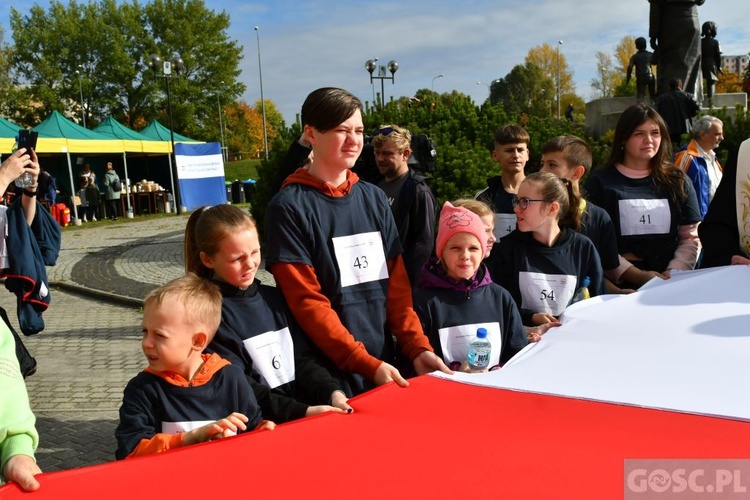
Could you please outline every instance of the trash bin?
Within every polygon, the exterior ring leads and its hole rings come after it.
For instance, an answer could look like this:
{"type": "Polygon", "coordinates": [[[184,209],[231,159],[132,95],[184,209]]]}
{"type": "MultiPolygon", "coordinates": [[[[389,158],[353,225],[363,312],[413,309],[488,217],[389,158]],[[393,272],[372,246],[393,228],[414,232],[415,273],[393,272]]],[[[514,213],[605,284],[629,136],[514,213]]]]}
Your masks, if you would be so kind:
{"type": "Polygon", "coordinates": [[[241,182],[238,180],[234,180],[231,185],[231,200],[233,204],[244,203],[244,193],[241,186],[241,182]]]}
{"type": "Polygon", "coordinates": [[[242,181],[245,200],[248,203],[252,203],[254,196],[256,188],[256,181],[253,179],[247,179],[249,180],[242,181]]]}
{"type": "Polygon", "coordinates": [[[229,181],[225,181],[226,189],[227,203],[232,203],[232,183],[229,181]]]}

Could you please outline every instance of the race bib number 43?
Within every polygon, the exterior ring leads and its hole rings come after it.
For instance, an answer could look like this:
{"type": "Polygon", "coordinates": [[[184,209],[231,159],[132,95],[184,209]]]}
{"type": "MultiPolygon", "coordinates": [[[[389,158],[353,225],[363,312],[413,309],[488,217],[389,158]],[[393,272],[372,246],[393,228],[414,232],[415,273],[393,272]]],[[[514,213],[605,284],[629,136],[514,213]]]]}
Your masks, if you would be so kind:
{"type": "Polygon", "coordinates": [[[576,277],[572,275],[557,275],[532,272],[519,272],[519,287],[522,298],[522,308],[538,313],[547,313],[557,316],[563,312],[575,293],[577,281],[576,277]]]}
{"type": "Polygon", "coordinates": [[[389,278],[381,233],[378,231],[347,236],[331,238],[332,240],[341,278],[341,287],[345,287],[389,278]]]}
{"type": "Polygon", "coordinates": [[[619,200],[619,208],[621,232],[623,236],[655,234],[664,234],[669,233],[670,228],[671,216],[669,206],[667,199],[630,199],[626,200],[619,200]]]}

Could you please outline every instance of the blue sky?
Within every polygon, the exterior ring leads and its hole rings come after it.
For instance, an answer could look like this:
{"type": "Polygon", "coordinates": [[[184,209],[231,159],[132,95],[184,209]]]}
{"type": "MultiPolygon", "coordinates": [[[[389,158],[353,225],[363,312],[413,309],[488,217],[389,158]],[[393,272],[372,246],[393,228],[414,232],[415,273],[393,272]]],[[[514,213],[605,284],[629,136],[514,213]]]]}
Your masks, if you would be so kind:
{"type": "MultiPolygon", "coordinates": [[[[413,95],[418,88],[430,88],[434,77],[440,74],[446,75],[433,81],[437,92],[459,91],[468,94],[478,103],[486,99],[488,88],[475,82],[488,83],[507,74],[517,64],[522,63],[529,49],[547,42],[553,45],[562,39],[561,51],[572,70],[577,93],[588,101],[592,95],[590,80],[595,77],[597,50],[611,54],[623,36],[648,36],[648,0],[498,0],[429,1],[425,0],[356,2],[349,0],[267,0],[263,2],[232,0],[204,0],[209,9],[229,12],[231,19],[230,35],[244,47],[241,79],[248,87],[243,99],[252,104],[260,97],[256,35],[253,26],[259,26],[260,32],[264,97],[275,103],[288,123],[292,122],[307,94],[318,87],[335,86],[346,88],[364,100],[372,101],[373,91],[364,63],[377,56],[382,64],[394,58],[399,64],[394,84],[385,81],[386,98],[413,95]]],[[[718,36],[724,55],[737,55],[750,53],[750,30],[746,27],[750,14],[750,0],[707,0],[699,9],[700,22],[713,21],[718,24],[718,36]]],[[[10,41],[8,21],[12,1],[0,0],[0,19],[6,30],[5,42],[10,41]]],[[[46,7],[46,0],[37,3],[46,7]]]]}

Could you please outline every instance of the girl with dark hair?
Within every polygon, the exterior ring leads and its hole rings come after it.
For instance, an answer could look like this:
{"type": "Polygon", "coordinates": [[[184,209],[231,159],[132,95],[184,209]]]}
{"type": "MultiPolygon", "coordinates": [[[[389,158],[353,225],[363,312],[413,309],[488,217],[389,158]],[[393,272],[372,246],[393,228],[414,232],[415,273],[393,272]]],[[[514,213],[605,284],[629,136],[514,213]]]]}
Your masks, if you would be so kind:
{"type": "Polygon", "coordinates": [[[301,107],[306,141],[312,146],[314,156],[308,170],[300,169],[286,179],[281,190],[270,201],[266,212],[267,264],[296,319],[311,339],[338,370],[333,372],[347,392],[356,395],[379,385],[394,381],[403,387],[409,384],[395,364],[398,355],[409,359],[403,368],[421,375],[437,369],[450,372],[441,359],[435,355],[413,309],[410,282],[405,268],[396,225],[385,193],[374,185],[361,181],[351,170],[360,154],[364,144],[361,100],[345,90],[336,88],[322,88],[311,92],[301,107]]]}
{"type": "Polygon", "coordinates": [[[623,281],[636,289],[654,277],[668,278],[672,269],[688,270],[694,268],[701,248],[697,228],[701,219],[697,198],[692,184],[683,172],[671,164],[672,148],[667,127],[663,119],[654,109],[640,103],[626,109],[617,122],[611,154],[604,168],[591,174],[586,184],[588,199],[608,211],[617,233],[623,281]]]}
{"type": "Polygon", "coordinates": [[[591,240],[576,231],[580,228],[580,197],[574,190],[571,182],[548,172],[536,172],[526,177],[522,183],[514,202],[518,228],[495,244],[488,263],[492,280],[509,291],[519,307],[525,326],[533,326],[557,321],[558,317],[569,304],[587,276],[590,281],[589,289],[592,297],[605,293],[602,269],[598,253],[591,240]]]}

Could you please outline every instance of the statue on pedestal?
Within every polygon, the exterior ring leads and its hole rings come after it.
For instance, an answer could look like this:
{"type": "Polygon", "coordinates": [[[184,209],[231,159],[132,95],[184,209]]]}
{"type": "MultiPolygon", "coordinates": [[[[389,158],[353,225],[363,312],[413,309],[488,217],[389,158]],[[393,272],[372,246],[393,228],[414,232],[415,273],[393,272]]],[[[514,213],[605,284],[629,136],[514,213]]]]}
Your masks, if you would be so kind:
{"type": "Polygon", "coordinates": [[[651,47],[654,51],[654,58],[657,68],[657,94],[667,92],[669,80],[680,79],[683,83],[684,91],[690,93],[698,100],[702,100],[701,55],[701,43],[697,9],[706,0],[650,0],[650,17],[649,34],[651,47]]]}
{"type": "Polygon", "coordinates": [[[627,70],[626,80],[626,84],[630,82],[633,69],[635,69],[637,100],[642,101],[644,100],[646,89],[648,88],[650,98],[653,100],[655,96],[655,81],[651,67],[653,64],[653,53],[647,50],[647,40],[643,37],[638,37],[635,41],[637,52],[631,56],[627,70]]]}
{"type": "Polygon", "coordinates": [[[721,55],[720,44],[715,38],[717,34],[717,25],[713,22],[709,21],[702,24],[702,40],[701,44],[702,60],[702,69],[703,77],[706,81],[706,90],[708,101],[708,105],[711,106],[718,76],[722,72],[721,67],[721,55]]]}

